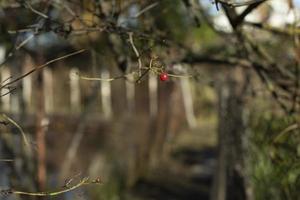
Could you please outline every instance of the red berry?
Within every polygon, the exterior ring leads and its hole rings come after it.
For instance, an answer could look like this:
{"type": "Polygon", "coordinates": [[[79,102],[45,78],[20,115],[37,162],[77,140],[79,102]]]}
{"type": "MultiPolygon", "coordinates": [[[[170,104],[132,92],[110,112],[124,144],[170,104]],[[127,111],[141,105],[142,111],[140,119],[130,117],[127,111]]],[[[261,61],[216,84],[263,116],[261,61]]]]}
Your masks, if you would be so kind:
{"type": "Polygon", "coordinates": [[[169,78],[168,74],[164,72],[162,72],[159,77],[161,81],[167,81],[169,78]]]}

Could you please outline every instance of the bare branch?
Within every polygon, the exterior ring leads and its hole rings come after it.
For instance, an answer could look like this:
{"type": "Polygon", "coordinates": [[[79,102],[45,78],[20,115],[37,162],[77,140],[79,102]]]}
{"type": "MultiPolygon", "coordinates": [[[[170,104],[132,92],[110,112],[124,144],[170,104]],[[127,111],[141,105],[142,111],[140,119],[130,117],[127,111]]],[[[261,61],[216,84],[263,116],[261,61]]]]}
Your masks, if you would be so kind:
{"type": "Polygon", "coordinates": [[[138,60],[139,76],[143,75],[142,74],[142,63],[141,58],[139,52],[136,47],[133,40],[133,34],[131,31],[129,34],[129,41],[131,45],[138,60]]]}
{"type": "Polygon", "coordinates": [[[30,4],[31,3],[25,2],[27,1],[24,1],[25,5],[25,7],[32,11],[34,13],[46,19],[50,18],[49,17],[43,13],[33,8],[30,4]]]}
{"type": "Polygon", "coordinates": [[[16,82],[17,82],[22,79],[39,70],[40,70],[45,67],[51,64],[56,62],[67,58],[81,53],[85,51],[85,49],[81,49],[83,50],[76,51],[63,56],[57,58],[49,61],[44,64],[40,65],[33,69],[18,77],[2,85],[1,84],[0,90],[16,82]]]}
{"type": "Polygon", "coordinates": [[[222,4],[232,7],[240,7],[254,4],[267,1],[269,0],[247,0],[243,2],[238,2],[240,3],[233,2],[230,0],[217,0],[215,1],[217,5],[217,3],[222,3],[222,4]]]}
{"type": "Polygon", "coordinates": [[[155,7],[159,4],[159,2],[155,2],[151,4],[146,7],[136,14],[135,14],[134,18],[137,18],[144,13],[155,7]]]}
{"type": "Polygon", "coordinates": [[[12,124],[16,127],[17,127],[17,128],[20,132],[23,138],[24,143],[28,148],[29,146],[29,142],[25,133],[20,125],[11,118],[9,117],[5,114],[1,114],[2,117],[6,120],[12,124]]]}
{"type": "Polygon", "coordinates": [[[94,180],[90,180],[88,177],[84,177],[86,178],[81,179],[78,183],[70,187],[64,187],[64,189],[56,191],[48,192],[32,192],[20,191],[11,189],[5,190],[0,191],[0,194],[7,195],[13,194],[29,196],[37,196],[41,197],[46,196],[57,196],[74,190],[85,185],[94,184],[98,184],[102,183],[100,179],[98,178],[94,180]]]}

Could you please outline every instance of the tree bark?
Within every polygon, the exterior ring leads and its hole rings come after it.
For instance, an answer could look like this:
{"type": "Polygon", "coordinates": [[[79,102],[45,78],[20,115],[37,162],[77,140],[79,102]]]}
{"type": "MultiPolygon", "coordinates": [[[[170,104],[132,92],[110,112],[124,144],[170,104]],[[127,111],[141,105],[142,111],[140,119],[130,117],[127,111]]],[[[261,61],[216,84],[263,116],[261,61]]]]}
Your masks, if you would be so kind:
{"type": "Polygon", "coordinates": [[[217,87],[219,102],[219,109],[218,146],[218,160],[217,169],[215,174],[213,188],[211,196],[213,200],[222,200],[226,199],[233,200],[246,200],[246,192],[244,177],[243,173],[244,169],[244,157],[242,145],[242,139],[245,129],[243,118],[243,91],[241,91],[241,87],[243,80],[239,80],[236,76],[241,76],[240,73],[236,73],[234,70],[230,70],[219,82],[217,87]]]}

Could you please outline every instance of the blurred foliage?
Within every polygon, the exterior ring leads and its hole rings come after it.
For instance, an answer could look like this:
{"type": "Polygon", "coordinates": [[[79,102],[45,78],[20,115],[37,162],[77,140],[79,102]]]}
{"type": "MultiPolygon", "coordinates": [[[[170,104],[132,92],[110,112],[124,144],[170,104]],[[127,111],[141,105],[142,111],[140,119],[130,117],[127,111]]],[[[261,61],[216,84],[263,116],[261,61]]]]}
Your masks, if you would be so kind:
{"type": "Polygon", "coordinates": [[[192,37],[193,35],[191,42],[196,40],[200,42],[196,44],[193,42],[194,45],[197,45],[197,47],[204,49],[209,47],[212,44],[216,43],[217,36],[215,32],[206,24],[202,24],[201,26],[193,29],[192,32],[192,37]]]}
{"type": "Polygon", "coordinates": [[[252,182],[254,191],[255,199],[259,200],[272,199],[276,200],[293,199],[297,199],[300,194],[299,190],[300,186],[300,136],[299,125],[297,125],[297,120],[296,116],[286,116],[284,117],[267,113],[262,114],[257,114],[251,117],[252,134],[251,139],[250,159],[251,166],[252,182]],[[296,127],[289,129],[286,127],[296,127]]]}
{"type": "Polygon", "coordinates": [[[167,0],[162,2],[161,6],[162,10],[158,10],[160,14],[156,16],[157,23],[157,27],[159,30],[164,32],[168,34],[167,36],[172,39],[179,42],[185,39],[185,38],[187,31],[188,26],[189,28],[187,21],[186,16],[179,0],[167,0]]]}

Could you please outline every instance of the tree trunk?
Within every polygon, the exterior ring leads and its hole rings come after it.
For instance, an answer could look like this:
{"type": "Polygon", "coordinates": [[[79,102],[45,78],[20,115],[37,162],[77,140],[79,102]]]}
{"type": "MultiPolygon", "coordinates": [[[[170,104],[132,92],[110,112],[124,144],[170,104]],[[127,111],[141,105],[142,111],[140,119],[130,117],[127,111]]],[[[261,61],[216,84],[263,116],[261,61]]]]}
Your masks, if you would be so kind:
{"type": "Polygon", "coordinates": [[[211,196],[213,200],[222,200],[226,199],[233,200],[245,200],[246,196],[243,172],[244,172],[243,159],[242,139],[245,129],[243,118],[243,92],[240,87],[243,81],[238,79],[237,76],[241,76],[241,73],[236,73],[236,71],[232,70],[219,81],[217,86],[219,102],[219,119],[218,142],[219,140],[218,149],[218,160],[217,169],[215,174],[213,188],[211,196]]]}

